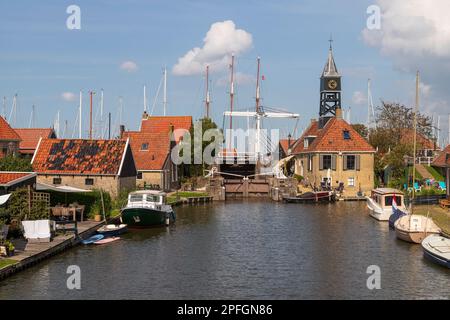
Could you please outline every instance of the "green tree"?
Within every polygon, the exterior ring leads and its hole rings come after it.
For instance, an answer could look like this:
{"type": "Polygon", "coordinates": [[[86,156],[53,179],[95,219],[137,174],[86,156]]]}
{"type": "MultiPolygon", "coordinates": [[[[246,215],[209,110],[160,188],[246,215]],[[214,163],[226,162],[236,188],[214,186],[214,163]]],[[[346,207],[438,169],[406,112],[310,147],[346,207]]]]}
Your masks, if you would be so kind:
{"type": "MultiPolygon", "coordinates": [[[[194,126],[190,129],[191,141],[191,164],[188,168],[188,176],[193,177],[197,176],[201,176],[205,173],[202,171],[206,168],[206,164],[204,162],[201,164],[194,164],[194,154],[201,152],[202,155],[205,149],[213,141],[202,141],[202,146],[201,150],[196,150],[194,140],[194,126]]],[[[219,130],[216,123],[209,118],[205,117],[196,121],[201,121],[202,129],[202,137],[207,130],[214,129],[219,130]]]]}
{"type": "Polygon", "coordinates": [[[368,128],[363,124],[352,124],[353,129],[359,133],[360,135],[366,139],[368,138],[368,128]]]}
{"type": "Polygon", "coordinates": [[[28,159],[19,158],[12,155],[8,155],[0,160],[0,171],[14,171],[25,172],[29,172],[33,171],[32,165],[28,159]]]}

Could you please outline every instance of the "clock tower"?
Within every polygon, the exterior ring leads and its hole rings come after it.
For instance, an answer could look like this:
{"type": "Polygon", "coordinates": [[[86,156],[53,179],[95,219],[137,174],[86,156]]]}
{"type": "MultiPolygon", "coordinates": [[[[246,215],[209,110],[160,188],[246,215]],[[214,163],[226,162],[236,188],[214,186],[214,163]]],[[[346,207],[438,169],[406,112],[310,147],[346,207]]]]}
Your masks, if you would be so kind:
{"type": "Polygon", "coordinates": [[[334,59],[332,46],[331,44],[332,40],[330,40],[330,46],[328,55],[328,59],[323,71],[322,75],[320,79],[320,99],[319,126],[323,127],[330,118],[335,117],[338,111],[339,115],[341,112],[341,76],[338,72],[334,59]]]}

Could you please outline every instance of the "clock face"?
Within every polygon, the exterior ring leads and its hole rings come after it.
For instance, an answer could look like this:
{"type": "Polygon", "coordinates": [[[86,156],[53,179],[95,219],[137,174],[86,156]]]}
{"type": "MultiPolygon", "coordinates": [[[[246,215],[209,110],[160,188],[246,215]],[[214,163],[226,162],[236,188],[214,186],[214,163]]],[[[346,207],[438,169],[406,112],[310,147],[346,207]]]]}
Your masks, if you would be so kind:
{"type": "Polygon", "coordinates": [[[335,90],[337,88],[338,84],[336,80],[329,80],[328,82],[328,86],[331,90],[335,90]]]}

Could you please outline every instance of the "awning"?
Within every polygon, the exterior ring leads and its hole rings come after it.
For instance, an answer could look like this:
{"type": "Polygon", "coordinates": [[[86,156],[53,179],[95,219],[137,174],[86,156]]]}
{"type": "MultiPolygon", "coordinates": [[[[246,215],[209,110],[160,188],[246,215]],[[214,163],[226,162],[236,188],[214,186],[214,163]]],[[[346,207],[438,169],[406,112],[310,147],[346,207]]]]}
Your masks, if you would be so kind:
{"type": "Polygon", "coordinates": [[[0,198],[0,205],[2,205],[6,203],[9,199],[11,195],[12,194],[7,194],[5,195],[1,195],[0,198]]]}
{"type": "Polygon", "coordinates": [[[58,192],[71,193],[76,193],[89,192],[93,192],[90,190],[77,188],[69,186],[55,186],[42,183],[37,183],[36,185],[36,189],[37,191],[50,190],[58,192]]]}

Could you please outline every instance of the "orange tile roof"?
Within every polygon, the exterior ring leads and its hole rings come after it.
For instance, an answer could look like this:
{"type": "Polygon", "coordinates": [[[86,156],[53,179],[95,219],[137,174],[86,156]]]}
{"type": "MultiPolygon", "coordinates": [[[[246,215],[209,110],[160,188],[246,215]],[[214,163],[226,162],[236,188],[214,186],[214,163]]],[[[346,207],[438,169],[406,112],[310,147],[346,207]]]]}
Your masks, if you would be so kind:
{"type": "MultiPolygon", "coordinates": [[[[438,148],[437,144],[431,139],[429,139],[423,135],[419,133],[417,133],[417,145],[421,147],[423,149],[427,149],[434,150],[438,148]]],[[[414,129],[403,129],[401,133],[401,143],[413,143],[414,139],[414,129]]]]}
{"type": "Polygon", "coordinates": [[[433,162],[432,165],[438,167],[445,167],[450,166],[450,145],[448,145],[439,155],[433,162]],[[449,157],[447,157],[447,154],[449,154],[449,157]]]}
{"type": "Polygon", "coordinates": [[[5,119],[1,116],[0,117],[0,140],[7,141],[19,141],[21,140],[19,136],[10,126],[5,119]]]}
{"type": "Polygon", "coordinates": [[[17,128],[19,129],[14,129],[20,137],[21,141],[19,145],[19,149],[20,153],[34,153],[40,138],[50,138],[55,137],[53,128],[17,128]]]}
{"type": "Polygon", "coordinates": [[[26,172],[11,172],[1,171],[0,174],[0,185],[7,185],[14,184],[14,180],[18,180],[27,176],[31,176],[30,177],[34,176],[34,173],[26,172]]]}
{"type": "Polygon", "coordinates": [[[130,132],[124,132],[124,138],[129,138],[132,152],[138,170],[161,170],[163,167],[170,152],[170,137],[169,133],[162,132],[156,133],[130,132]],[[142,148],[145,143],[147,149],[142,148]]]}
{"type": "Polygon", "coordinates": [[[35,153],[32,164],[35,172],[43,174],[105,175],[115,175],[119,174],[120,166],[125,153],[126,140],[99,140],[77,139],[42,139],[35,153]]]}
{"type": "Polygon", "coordinates": [[[171,129],[171,126],[173,126],[173,130],[177,133],[175,137],[176,142],[178,143],[182,135],[182,130],[190,130],[192,126],[192,116],[149,116],[146,118],[142,119],[140,132],[155,133],[164,132],[168,133],[171,129]]]}
{"type": "Polygon", "coordinates": [[[290,142],[290,145],[291,149],[296,140],[292,138],[290,139],[281,139],[280,138],[279,143],[283,151],[286,155],[288,154],[289,144],[290,142]]]}
{"type": "Polygon", "coordinates": [[[296,154],[300,153],[319,152],[375,152],[375,149],[349,124],[345,120],[336,118],[331,118],[322,129],[319,128],[317,121],[312,122],[310,126],[296,143],[293,152],[296,154]],[[314,140],[309,144],[308,148],[304,149],[304,138],[308,136],[315,136],[314,140]],[[344,139],[344,130],[349,132],[350,139],[344,139]]]}
{"type": "Polygon", "coordinates": [[[162,170],[170,153],[170,148],[171,142],[170,137],[172,128],[174,131],[174,139],[177,144],[181,140],[183,135],[191,129],[192,125],[192,116],[147,116],[142,119],[140,131],[124,131],[123,138],[130,138],[130,142],[137,169],[142,171],[147,170],[162,170]],[[142,144],[148,144],[148,150],[142,150],[142,144]]]}

